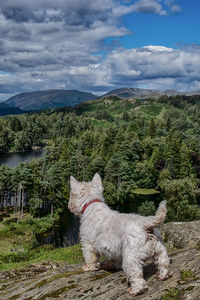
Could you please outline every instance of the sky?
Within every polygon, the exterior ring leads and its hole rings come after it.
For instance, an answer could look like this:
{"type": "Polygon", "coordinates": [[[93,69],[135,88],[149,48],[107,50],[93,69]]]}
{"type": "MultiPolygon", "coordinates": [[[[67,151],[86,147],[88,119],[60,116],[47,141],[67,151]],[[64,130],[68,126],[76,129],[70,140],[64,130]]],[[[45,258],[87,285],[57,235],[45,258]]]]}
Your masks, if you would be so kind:
{"type": "Polygon", "coordinates": [[[70,0],[0,0],[0,101],[7,99],[11,96],[19,93],[39,90],[60,89],[75,89],[92,92],[99,95],[116,88],[127,87],[133,87],[164,90],[169,89],[175,89],[181,91],[191,91],[200,89],[200,16],[200,0],[70,0]]]}

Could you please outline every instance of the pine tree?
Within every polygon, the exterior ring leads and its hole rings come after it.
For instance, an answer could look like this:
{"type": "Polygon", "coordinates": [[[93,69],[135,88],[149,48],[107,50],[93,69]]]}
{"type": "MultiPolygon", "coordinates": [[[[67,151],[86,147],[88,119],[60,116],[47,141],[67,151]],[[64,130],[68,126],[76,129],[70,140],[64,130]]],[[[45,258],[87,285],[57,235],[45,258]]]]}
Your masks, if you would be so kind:
{"type": "Polygon", "coordinates": [[[121,118],[122,120],[127,121],[129,120],[129,113],[128,115],[127,111],[124,111],[121,118]]]}
{"type": "Polygon", "coordinates": [[[179,178],[180,170],[180,153],[181,145],[179,135],[176,131],[171,131],[169,136],[168,139],[168,141],[165,150],[166,164],[166,168],[168,168],[171,174],[172,178],[179,178]]]}
{"type": "Polygon", "coordinates": [[[153,138],[156,134],[156,132],[155,123],[153,119],[151,119],[149,126],[147,130],[147,135],[153,138]]]}
{"type": "Polygon", "coordinates": [[[191,154],[189,149],[185,143],[182,143],[180,151],[180,178],[183,178],[191,175],[192,170],[191,159],[191,154]]]}
{"type": "Polygon", "coordinates": [[[155,147],[157,148],[154,148],[153,152],[149,161],[149,163],[153,168],[154,166],[157,170],[161,170],[163,165],[164,168],[165,160],[164,162],[164,157],[162,149],[159,147],[155,147]]]}

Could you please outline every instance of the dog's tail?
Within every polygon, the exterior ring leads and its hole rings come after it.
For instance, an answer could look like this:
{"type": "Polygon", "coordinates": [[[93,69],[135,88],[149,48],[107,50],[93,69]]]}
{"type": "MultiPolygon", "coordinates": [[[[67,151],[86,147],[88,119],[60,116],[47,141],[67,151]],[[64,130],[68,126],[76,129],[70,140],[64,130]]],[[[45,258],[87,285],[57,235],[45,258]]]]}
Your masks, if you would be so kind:
{"type": "Polygon", "coordinates": [[[150,229],[152,229],[161,225],[164,221],[167,213],[167,209],[166,206],[167,202],[166,200],[161,202],[158,208],[155,216],[151,216],[147,217],[144,218],[144,224],[145,228],[150,229]]]}

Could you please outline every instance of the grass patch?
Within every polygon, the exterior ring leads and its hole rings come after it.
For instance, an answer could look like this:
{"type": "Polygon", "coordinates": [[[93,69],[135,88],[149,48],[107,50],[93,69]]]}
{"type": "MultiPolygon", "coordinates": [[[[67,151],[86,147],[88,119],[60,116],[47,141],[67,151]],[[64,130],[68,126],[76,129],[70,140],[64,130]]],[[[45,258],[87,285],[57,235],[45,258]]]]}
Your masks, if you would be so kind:
{"type": "Polygon", "coordinates": [[[136,188],[138,189],[133,190],[133,194],[144,195],[152,195],[159,194],[160,192],[154,189],[136,188]]]}
{"type": "Polygon", "coordinates": [[[1,255],[5,255],[6,253],[10,252],[10,250],[12,247],[12,242],[8,240],[3,240],[1,237],[0,240],[1,238],[0,249],[0,253],[1,255]]]}
{"type": "Polygon", "coordinates": [[[162,300],[180,300],[184,299],[184,290],[179,290],[178,288],[172,287],[174,288],[170,288],[167,293],[162,296],[161,299],[162,300]]]}
{"type": "MultiPolygon", "coordinates": [[[[10,257],[10,261],[6,262],[0,261],[0,271],[8,270],[13,268],[18,269],[26,266],[32,263],[38,263],[48,261],[56,262],[61,263],[68,263],[70,264],[79,263],[83,261],[82,253],[80,244],[78,244],[70,247],[62,248],[52,249],[52,246],[42,246],[33,250],[21,254],[21,262],[20,259],[20,255],[19,255],[14,258],[15,253],[14,255],[13,253],[13,257],[10,257]],[[15,259],[15,258],[20,260],[18,261],[11,261],[15,259]]],[[[0,259],[3,259],[2,255],[0,259]]]]}
{"type": "Polygon", "coordinates": [[[181,270],[180,273],[180,278],[182,282],[183,283],[187,283],[192,281],[196,279],[195,275],[194,275],[193,271],[189,270],[181,270]]]}
{"type": "Polygon", "coordinates": [[[82,261],[83,261],[82,253],[80,244],[78,244],[70,247],[60,248],[54,249],[50,251],[45,251],[45,247],[40,251],[36,260],[38,261],[36,262],[43,261],[49,261],[62,262],[66,262],[70,264],[78,263],[82,261]]]}

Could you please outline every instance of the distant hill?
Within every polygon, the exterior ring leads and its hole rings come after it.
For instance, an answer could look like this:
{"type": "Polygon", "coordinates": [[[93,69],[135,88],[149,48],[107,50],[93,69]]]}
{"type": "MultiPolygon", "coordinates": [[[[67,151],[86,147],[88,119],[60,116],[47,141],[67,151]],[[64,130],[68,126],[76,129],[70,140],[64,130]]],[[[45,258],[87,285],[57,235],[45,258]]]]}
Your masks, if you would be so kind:
{"type": "Polygon", "coordinates": [[[161,92],[163,95],[172,96],[181,95],[181,93],[177,91],[172,89],[167,89],[169,90],[165,90],[161,92]]]}
{"type": "Polygon", "coordinates": [[[130,99],[131,98],[157,98],[161,96],[162,95],[172,96],[181,95],[191,96],[194,95],[200,95],[200,91],[184,92],[179,92],[175,90],[165,90],[163,91],[150,89],[132,88],[128,88],[124,87],[126,88],[115,89],[103,95],[102,98],[104,98],[110,96],[116,96],[122,98],[130,99]]]}
{"type": "Polygon", "coordinates": [[[182,95],[192,96],[193,95],[200,95],[200,91],[188,92],[179,92],[175,90],[169,90],[161,91],[152,89],[130,88],[125,87],[123,88],[115,89],[99,97],[91,93],[77,90],[52,90],[29,92],[21,93],[16,95],[1,103],[0,109],[2,113],[0,115],[23,113],[23,111],[35,111],[47,109],[52,108],[73,107],[80,104],[80,105],[87,100],[104,99],[111,96],[115,96],[121,99],[128,99],[153,98],[157,98],[163,95],[171,96],[182,95]],[[10,108],[16,108],[16,110],[11,111],[10,108]],[[7,110],[9,111],[7,114],[7,110]],[[22,111],[18,110],[21,109],[22,111]]]}
{"type": "Polygon", "coordinates": [[[113,95],[114,95],[121,98],[127,98],[125,99],[132,98],[141,98],[154,97],[158,97],[162,95],[162,93],[158,90],[147,89],[133,88],[121,88],[119,89],[115,89],[107,93],[102,96],[103,98],[106,97],[113,95]]]}
{"type": "Polygon", "coordinates": [[[93,94],[88,92],[86,92],[75,90],[47,90],[45,91],[40,91],[21,93],[14,96],[5,101],[4,103],[7,104],[12,107],[18,107],[23,110],[41,110],[51,108],[61,107],[68,106],[74,106],[86,100],[92,100],[98,97],[93,94]]]}
{"type": "Polygon", "coordinates": [[[8,105],[4,103],[1,103],[0,101],[0,116],[11,115],[20,114],[24,113],[24,111],[17,107],[11,107],[8,105]]]}
{"type": "MultiPolygon", "coordinates": [[[[185,93],[185,95],[190,96],[196,95],[200,95],[200,90],[196,90],[198,91],[189,92],[185,93]]],[[[182,94],[184,94],[183,92],[182,94]]]]}

